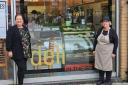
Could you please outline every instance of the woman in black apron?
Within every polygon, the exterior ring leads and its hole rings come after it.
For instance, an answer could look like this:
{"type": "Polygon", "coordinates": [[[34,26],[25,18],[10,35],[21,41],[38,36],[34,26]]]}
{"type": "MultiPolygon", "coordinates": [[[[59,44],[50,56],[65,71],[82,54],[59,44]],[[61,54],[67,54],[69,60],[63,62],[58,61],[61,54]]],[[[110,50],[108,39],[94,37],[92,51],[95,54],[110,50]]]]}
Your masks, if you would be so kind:
{"type": "Polygon", "coordinates": [[[99,82],[98,80],[97,85],[101,85],[101,84],[105,83],[105,85],[109,85],[113,84],[111,82],[111,78],[113,66],[113,58],[115,58],[116,54],[116,52],[118,44],[118,38],[116,32],[110,27],[111,23],[109,17],[107,16],[106,15],[103,19],[102,24],[102,28],[98,30],[95,40],[94,45],[94,50],[93,52],[95,56],[95,68],[98,69],[99,73],[99,82]],[[104,79],[104,75],[106,72],[106,79],[104,79]]]}

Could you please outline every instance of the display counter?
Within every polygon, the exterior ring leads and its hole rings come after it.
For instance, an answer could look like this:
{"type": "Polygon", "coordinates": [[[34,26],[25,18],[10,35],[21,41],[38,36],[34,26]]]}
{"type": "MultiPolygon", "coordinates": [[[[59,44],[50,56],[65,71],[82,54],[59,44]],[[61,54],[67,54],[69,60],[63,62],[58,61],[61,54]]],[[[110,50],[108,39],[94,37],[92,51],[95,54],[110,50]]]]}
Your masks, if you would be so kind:
{"type": "MultiPolygon", "coordinates": [[[[93,34],[94,32],[89,29],[76,30],[72,31],[71,32],[71,28],[65,28],[57,26],[51,26],[47,27],[42,27],[35,29],[30,29],[31,38],[32,46],[32,58],[28,60],[27,69],[27,74],[42,73],[46,73],[45,77],[46,76],[49,76],[49,72],[54,72],[54,73],[53,77],[61,73],[59,72],[63,72],[67,74],[65,75],[70,74],[67,72],[76,71],[83,71],[82,73],[85,71],[90,70],[94,70],[94,58],[92,54],[93,43],[93,39],[94,35],[93,34]],[[64,29],[70,29],[65,31],[64,29]]],[[[79,74],[79,73],[80,72],[76,73],[79,74]]],[[[41,75],[44,76],[44,74],[41,75]]],[[[39,75],[40,77],[42,76],[40,75],[39,75]]]]}
{"type": "Polygon", "coordinates": [[[85,26],[77,27],[77,26],[73,28],[71,27],[64,27],[63,30],[64,48],[65,47],[66,63],[64,67],[66,71],[79,71],[84,70],[82,71],[86,70],[84,71],[89,70],[95,70],[93,69],[94,67],[94,58],[92,54],[93,44],[94,35],[94,31],[92,31],[90,27],[86,26],[85,28],[85,26]]]}

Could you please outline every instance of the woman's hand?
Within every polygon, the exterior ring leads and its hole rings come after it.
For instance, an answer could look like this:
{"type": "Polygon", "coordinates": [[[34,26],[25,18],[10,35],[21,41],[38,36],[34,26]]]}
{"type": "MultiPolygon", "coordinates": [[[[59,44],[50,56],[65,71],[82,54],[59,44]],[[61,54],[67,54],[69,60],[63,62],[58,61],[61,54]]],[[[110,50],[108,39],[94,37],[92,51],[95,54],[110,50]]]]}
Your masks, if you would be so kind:
{"type": "Polygon", "coordinates": [[[95,56],[95,51],[93,51],[93,56],[95,56]]]}
{"type": "Polygon", "coordinates": [[[12,51],[8,51],[8,57],[10,57],[10,59],[13,55],[12,51]]]}
{"type": "Polygon", "coordinates": [[[114,59],[116,55],[112,53],[112,58],[114,59]]]}

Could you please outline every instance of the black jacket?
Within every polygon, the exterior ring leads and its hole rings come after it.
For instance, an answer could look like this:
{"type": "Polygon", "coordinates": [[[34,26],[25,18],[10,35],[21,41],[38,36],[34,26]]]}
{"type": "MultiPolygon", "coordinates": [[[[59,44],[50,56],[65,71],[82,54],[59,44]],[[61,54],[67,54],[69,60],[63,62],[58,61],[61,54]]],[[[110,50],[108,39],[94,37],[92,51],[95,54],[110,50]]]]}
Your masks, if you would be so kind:
{"type": "MultiPolygon", "coordinates": [[[[19,59],[17,60],[24,58],[23,48],[22,43],[22,38],[20,34],[19,30],[15,24],[14,26],[10,27],[7,32],[6,41],[6,50],[8,51],[12,51],[13,53],[13,57],[11,58],[16,60],[19,59]]],[[[23,30],[24,29],[26,31],[28,31],[28,28],[24,26],[23,30]]],[[[31,47],[30,45],[30,49],[31,51],[31,47]]],[[[30,42],[30,37],[29,40],[30,42]]]]}
{"type": "MultiPolygon", "coordinates": [[[[114,44],[113,53],[114,54],[116,54],[116,52],[118,45],[118,38],[117,34],[114,29],[111,28],[109,32],[109,35],[110,43],[113,43],[114,44]]],[[[100,28],[96,34],[94,42],[94,46],[93,50],[94,52],[97,44],[97,39],[100,34],[101,34],[102,30],[102,27],[101,30],[100,28]]]]}

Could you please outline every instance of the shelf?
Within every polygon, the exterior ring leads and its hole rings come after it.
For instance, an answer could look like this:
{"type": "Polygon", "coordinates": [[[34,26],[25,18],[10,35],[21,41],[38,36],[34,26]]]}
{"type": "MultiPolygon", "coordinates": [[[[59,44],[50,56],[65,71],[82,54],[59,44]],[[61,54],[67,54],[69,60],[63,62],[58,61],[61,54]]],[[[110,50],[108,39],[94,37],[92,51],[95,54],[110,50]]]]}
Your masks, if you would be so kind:
{"type": "Polygon", "coordinates": [[[81,32],[77,31],[75,32],[63,32],[64,35],[71,34],[85,34],[89,32],[93,32],[91,31],[79,31],[81,32]]]}

